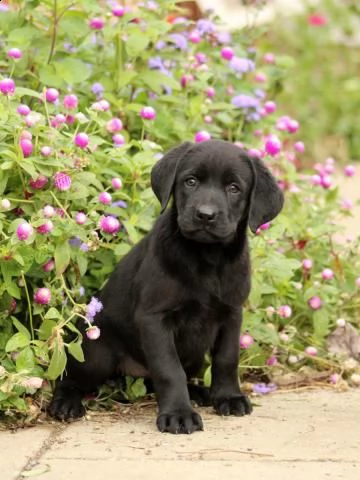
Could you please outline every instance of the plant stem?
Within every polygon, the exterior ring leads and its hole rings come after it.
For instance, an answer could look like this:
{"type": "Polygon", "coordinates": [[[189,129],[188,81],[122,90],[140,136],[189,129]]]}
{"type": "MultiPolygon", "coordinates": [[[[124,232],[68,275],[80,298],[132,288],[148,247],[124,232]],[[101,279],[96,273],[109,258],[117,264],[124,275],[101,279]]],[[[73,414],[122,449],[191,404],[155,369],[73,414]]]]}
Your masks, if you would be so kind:
{"type": "Polygon", "coordinates": [[[53,9],[53,27],[51,43],[49,55],[48,59],[47,64],[50,64],[52,60],[55,50],[56,41],[57,35],[58,20],[57,13],[57,0],[54,0],[53,9]]]}
{"type": "Polygon", "coordinates": [[[21,272],[21,277],[24,284],[25,291],[28,305],[29,314],[31,337],[33,341],[35,337],[34,336],[33,320],[32,313],[32,307],[31,303],[28,289],[25,277],[23,272],[21,272]]]}
{"type": "Polygon", "coordinates": [[[67,212],[64,206],[62,205],[53,192],[50,192],[52,197],[53,197],[58,206],[62,209],[65,215],[70,219],[71,219],[71,217],[67,212]]]}

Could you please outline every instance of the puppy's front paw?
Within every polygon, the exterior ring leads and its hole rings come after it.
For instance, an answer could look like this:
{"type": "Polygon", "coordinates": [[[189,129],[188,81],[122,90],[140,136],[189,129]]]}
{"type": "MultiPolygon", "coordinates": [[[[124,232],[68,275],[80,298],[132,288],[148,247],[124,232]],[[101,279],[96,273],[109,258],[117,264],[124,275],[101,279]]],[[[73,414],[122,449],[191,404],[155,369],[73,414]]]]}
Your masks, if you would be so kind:
{"type": "Polygon", "coordinates": [[[220,396],[213,399],[213,405],[215,410],[218,415],[226,416],[233,415],[238,416],[242,416],[251,414],[253,408],[247,396],[241,393],[228,396],[220,396]]]}
{"type": "Polygon", "coordinates": [[[174,434],[190,434],[195,431],[199,431],[203,430],[203,423],[200,415],[190,408],[184,408],[175,410],[169,413],[161,413],[158,415],[156,424],[160,432],[168,432],[174,434]]]}
{"type": "Polygon", "coordinates": [[[48,412],[51,416],[60,420],[70,420],[74,419],[79,418],[85,415],[85,409],[81,401],[81,396],[80,392],[65,390],[67,391],[55,392],[54,396],[48,408],[48,412]]]}

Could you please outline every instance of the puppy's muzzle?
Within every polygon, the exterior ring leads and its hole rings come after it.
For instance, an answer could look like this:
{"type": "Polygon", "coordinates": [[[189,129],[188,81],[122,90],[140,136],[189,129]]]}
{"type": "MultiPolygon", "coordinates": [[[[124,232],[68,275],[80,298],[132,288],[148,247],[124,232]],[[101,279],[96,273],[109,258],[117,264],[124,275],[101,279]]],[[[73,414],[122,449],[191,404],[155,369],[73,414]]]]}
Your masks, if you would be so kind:
{"type": "Polygon", "coordinates": [[[194,213],[194,219],[195,221],[203,226],[214,226],[216,222],[219,215],[219,211],[215,208],[211,206],[207,205],[202,205],[197,208],[196,209],[194,213]]]}

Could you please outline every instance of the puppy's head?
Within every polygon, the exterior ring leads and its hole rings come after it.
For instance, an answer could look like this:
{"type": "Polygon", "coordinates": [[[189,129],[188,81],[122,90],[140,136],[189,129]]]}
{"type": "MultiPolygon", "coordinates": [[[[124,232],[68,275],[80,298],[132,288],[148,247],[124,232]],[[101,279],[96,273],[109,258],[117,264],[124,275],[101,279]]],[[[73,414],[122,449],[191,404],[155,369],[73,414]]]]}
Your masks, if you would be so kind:
{"type": "Polygon", "coordinates": [[[182,234],[186,237],[202,243],[230,243],[235,235],[240,222],[247,218],[251,229],[254,233],[259,226],[273,219],[281,211],[283,204],[283,195],[271,173],[260,159],[249,157],[245,151],[228,142],[217,140],[211,140],[197,144],[186,142],[168,152],[153,168],[151,176],[152,187],[164,211],[172,194],[174,198],[174,206],[177,212],[178,225],[182,234]]]}

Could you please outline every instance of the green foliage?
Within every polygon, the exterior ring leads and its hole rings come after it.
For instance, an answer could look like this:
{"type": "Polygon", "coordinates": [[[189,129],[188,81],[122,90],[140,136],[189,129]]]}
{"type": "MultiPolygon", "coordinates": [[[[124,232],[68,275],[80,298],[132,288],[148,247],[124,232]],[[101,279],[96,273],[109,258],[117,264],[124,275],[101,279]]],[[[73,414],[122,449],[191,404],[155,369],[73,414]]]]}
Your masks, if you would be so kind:
{"type": "MultiPolygon", "coordinates": [[[[165,21],[170,2],[162,1],[157,11],[142,8],[117,19],[95,1],[58,2],[14,1],[15,11],[1,12],[0,33],[5,50],[16,47],[23,51],[22,59],[2,58],[3,77],[12,77],[17,85],[13,95],[0,95],[0,410],[28,412],[28,395],[48,391],[48,386],[66,369],[66,353],[83,362],[82,341],[78,322],[88,322],[86,304],[104,284],[116,264],[151,227],[160,209],[150,188],[149,175],[152,167],[162,153],[179,142],[193,139],[197,132],[205,130],[213,137],[241,143],[246,147],[262,149],[265,137],[274,131],[274,119],[270,116],[260,119],[259,113],[265,99],[272,99],[279,83],[293,63],[289,57],[279,57],[276,65],[259,64],[267,70],[270,79],[261,92],[254,80],[252,61],[259,60],[253,48],[259,38],[256,29],[235,33],[231,42],[237,56],[250,61],[244,72],[236,72],[220,55],[222,45],[215,32],[203,33],[200,43],[186,42],[185,25],[165,21]],[[258,109],[246,109],[232,105],[231,98],[238,94],[258,95],[258,109]],[[101,229],[101,219],[109,215],[117,217],[122,227],[113,235],[101,229]],[[64,96],[70,92],[77,95],[80,104],[71,111],[63,105],[64,96]],[[34,230],[26,240],[20,240],[17,229],[25,220],[34,230]],[[73,143],[77,133],[87,133],[90,144],[82,149],[73,143]],[[155,120],[144,120],[139,114],[144,106],[152,106],[156,112],[155,120]],[[113,118],[122,121],[123,143],[114,137],[113,118]],[[32,139],[33,151],[27,156],[20,146],[25,134],[32,139]],[[45,100],[47,88],[59,88],[59,103],[45,100]],[[92,31],[88,22],[95,17],[104,18],[104,28],[92,31]],[[52,297],[44,302],[35,301],[39,288],[48,289],[52,297]],[[20,103],[30,106],[32,112],[24,118],[16,111],[20,103]],[[72,184],[63,189],[56,179],[59,173],[65,174],[72,184]],[[99,195],[104,192],[111,193],[111,204],[99,202],[99,195]],[[53,222],[49,233],[40,233],[47,220],[53,222]],[[122,188],[112,187],[112,178],[122,179],[122,188]],[[85,223],[76,221],[79,211],[87,215],[85,223]],[[43,146],[51,147],[51,154],[43,154],[43,146]],[[49,205],[55,210],[49,218],[49,205]]],[[[320,352],[315,365],[329,365],[336,371],[338,363],[329,359],[325,340],[340,315],[356,326],[359,312],[359,290],[355,282],[359,266],[359,241],[338,246],[333,237],[340,230],[337,221],[347,212],[340,208],[338,189],[315,187],[288,159],[293,152],[293,138],[283,132],[283,155],[265,160],[286,190],[287,199],[285,210],[268,230],[262,230],[251,240],[253,263],[253,288],[245,309],[244,329],[256,340],[241,356],[241,371],[268,370],[267,358],[276,356],[279,362],[288,366],[288,354],[297,354],[300,365],[311,360],[303,354],[305,346],[316,345],[320,352]],[[322,309],[312,310],[307,301],[316,295],[322,299],[322,309]],[[335,278],[325,282],[320,275],[325,267],[334,270],[335,278]],[[287,319],[279,314],[279,306],[291,305],[292,315],[287,319]],[[301,263],[306,257],[314,260],[313,270],[305,272],[301,263]]],[[[142,380],[126,378],[123,395],[132,401],[144,395],[146,390],[142,380]]],[[[210,368],[206,361],[204,381],[210,382],[210,368]]]]}

